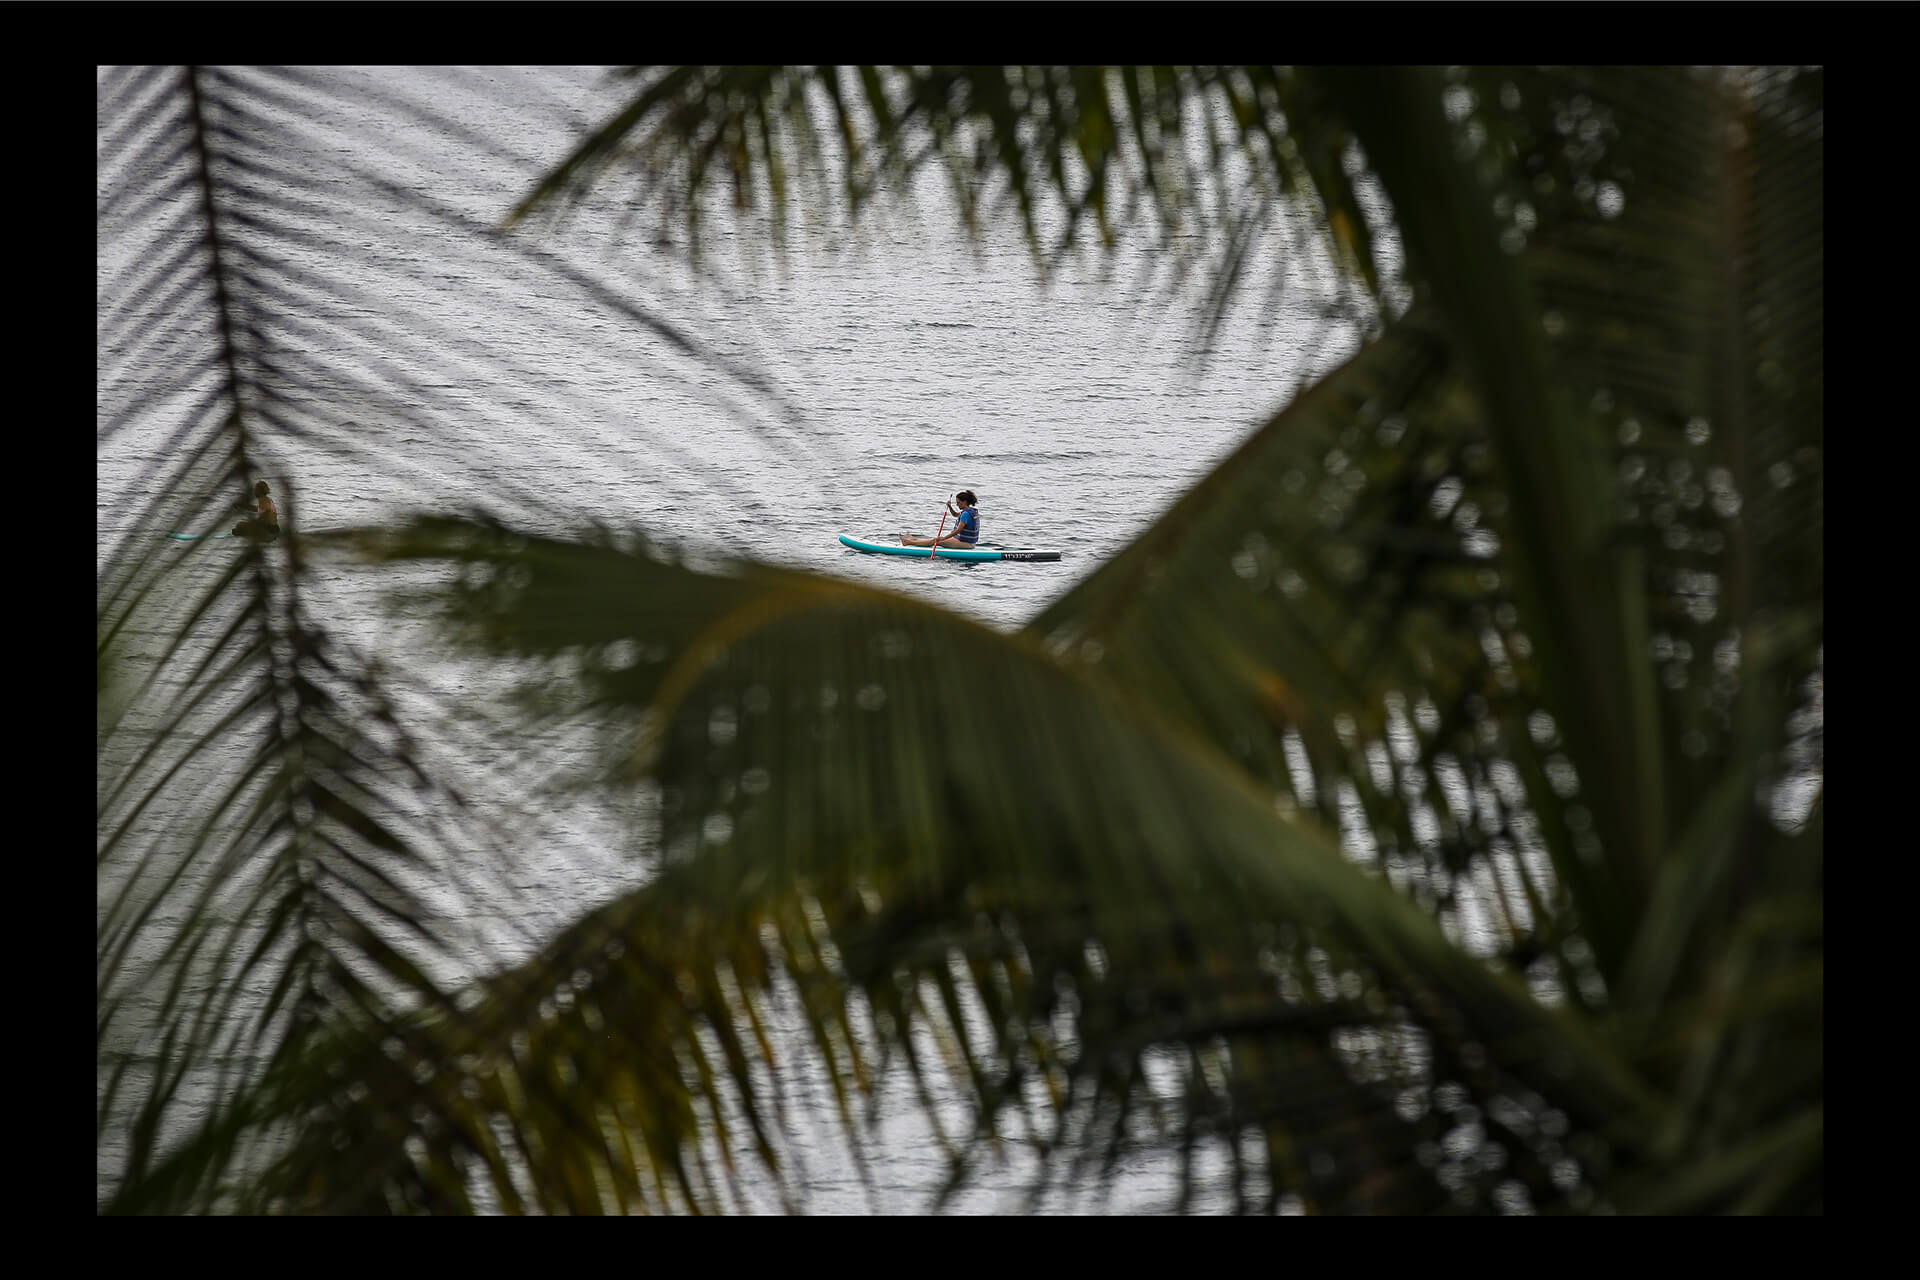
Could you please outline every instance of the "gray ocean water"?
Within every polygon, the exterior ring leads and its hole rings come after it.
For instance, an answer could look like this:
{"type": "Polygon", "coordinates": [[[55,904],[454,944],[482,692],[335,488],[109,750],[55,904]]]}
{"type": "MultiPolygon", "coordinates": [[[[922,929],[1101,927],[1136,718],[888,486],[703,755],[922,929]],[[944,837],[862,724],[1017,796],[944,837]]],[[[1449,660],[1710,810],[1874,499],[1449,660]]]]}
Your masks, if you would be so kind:
{"type": "MultiPolygon", "coordinates": [[[[327,350],[324,329],[311,340],[315,369],[293,399],[364,429],[363,448],[348,452],[286,437],[270,441],[267,468],[299,528],[334,528],[475,505],[555,531],[571,519],[629,526],[913,594],[1001,628],[1015,629],[1137,534],[1311,376],[1352,352],[1355,332],[1323,317],[1330,273],[1304,250],[1279,265],[1293,277],[1276,305],[1230,312],[1203,364],[1193,358],[1206,296],[1191,288],[1166,299],[1136,284],[1144,259],[1123,251],[1108,279],[1088,264],[1043,284],[1012,217],[990,220],[983,240],[970,243],[937,174],[916,188],[911,213],[885,205],[851,230],[838,218],[796,234],[786,262],[775,265],[755,231],[716,217],[702,266],[651,244],[649,225],[622,225],[624,184],[612,180],[566,223],[523,228],[503,242],[476,237],[458,218],[492,226],[584,127],[622,100],[623,88],[593,70],[317,71],[299,107],[268,108],[240,127],[287,133],[280,147],[309,205],[279,211],[315,234],[284,246],[276,268],[298,276],[304,261],[358,287],[316,295],[315,307],[342,309],[362,325],[446,334],[443,360],[394,376],[377,351],[327,350]],[[835,538],[935,531],[947,492],[975,489],[987,540],[1061,549],[1059,563],[966,566],[853,554],[835,538]],[[634,310],[691,338],[693,354],[634,310]],[[396,103],[439,112],[443,128],[396,103]]],[[[490,883],[500,898],[459,904],[473,927],[471,969],[480,973],[526,955],[548,931],[641,878],[612,817],[571,810],[545,813],[521,863],[490,883]]],[[[819,1080],[800,1136],[806,1209],[819,1212],[911,1211],[924,1205],[942,1172],[923,1120],[897,1108],[873,1154],[870,1191],[851,1167],[819,1080]]],[[[173,421],[162,404],[101,449],[96,465],[101,564],[137,535],[130,518],[173,421]]],[[[427,633],[382,611],[363,578],[321,572],[310,603],[345,640],[416,670],[427,633]]],[[[166,248],[111,216],[99,225],[98,308],[103,335],[131,304],[118,290],[137,258],[166,248]]],[[[1172,1195],[1172,1161],[1145,1158],[1124,1170],[1110,1200],[1048,1199],[1047,1209],[1154,1210],[1172,1195]]],[[[102,350],[102,410],[138,395],[141,374],[172,358],[162,341],[149,353],[102,350]]],[[[1007,1209],[1020,1182],[1018,1156],[953,1202],[965,1213],[1007,1209]]],[[[559,771],[584,744],[541,742],[559,771]]],[[[449,754],[447,766],[483,779],[489,765],[449,754]]],[[[110,1167],[125,1136],[107,1133],[99,1164],[110,1167]]],[[[459,691],[466,673],[449,662],[442,691],[459,691]]],[[[216,562],[219,543],[178,551],[216,562]]],[[[126,175],[102,170],[100,200],[126,175]]],[[[1261,298],[1271,275],[1242,286],[1261,298]]]]}

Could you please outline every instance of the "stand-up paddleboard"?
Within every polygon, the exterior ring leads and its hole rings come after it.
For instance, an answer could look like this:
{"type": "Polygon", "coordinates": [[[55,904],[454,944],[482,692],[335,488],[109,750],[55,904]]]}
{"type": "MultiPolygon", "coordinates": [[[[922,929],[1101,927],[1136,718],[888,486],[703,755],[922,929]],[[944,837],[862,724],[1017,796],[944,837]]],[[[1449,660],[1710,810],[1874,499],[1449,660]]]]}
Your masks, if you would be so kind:
{"type": "Polygon", "coordinates": [[[974,550],[962,550],[944,547],[931,548],[906,546],[898,543],[877,543],[843,535],[838,536],[840,543],[854,550],[869,553],[919,558],[925,560],[932,557],[965,561],[1059,561],[1063,554],[1057,550],[1002,547],[984,544],[974,550]]]}
{"type": "Polygon", "coordinates": [[[230,532],[215,534],[184,534],[176,532],[169,532],[165,535],[172,539],[184,541],[207,539],[230,538],[236,536],[230,532]]]}

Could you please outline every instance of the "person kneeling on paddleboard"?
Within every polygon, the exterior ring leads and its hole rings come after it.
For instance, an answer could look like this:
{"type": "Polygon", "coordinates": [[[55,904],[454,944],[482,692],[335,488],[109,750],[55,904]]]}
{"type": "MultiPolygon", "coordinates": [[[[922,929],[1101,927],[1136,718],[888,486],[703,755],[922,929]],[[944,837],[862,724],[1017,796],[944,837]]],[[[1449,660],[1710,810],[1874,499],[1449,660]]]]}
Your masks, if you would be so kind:
{"type": "Polygon", "coordinates": [[[232,531],[234,536],[245,537],[263,543],[275,541],[279,535],[277,510],[269,494],[270,490],[268,482],[263,479],[257,482],[254,488],[256,503],[254,514],[235,525],[232,531]]]}
{"type": "Polygon", "coordinates": [[[980,538],[980,518],[976,508],[977,498],[971,490],[962,490],[952,495],[947,504],[947,512],[954,517],[955,523],[951,533],[945,533],[944,518],[942,531],[946,536],[924,537],[903,533],[899,535],[903,545],[922,547],[939,546],[963,550],[973,550],[980,538]]]}

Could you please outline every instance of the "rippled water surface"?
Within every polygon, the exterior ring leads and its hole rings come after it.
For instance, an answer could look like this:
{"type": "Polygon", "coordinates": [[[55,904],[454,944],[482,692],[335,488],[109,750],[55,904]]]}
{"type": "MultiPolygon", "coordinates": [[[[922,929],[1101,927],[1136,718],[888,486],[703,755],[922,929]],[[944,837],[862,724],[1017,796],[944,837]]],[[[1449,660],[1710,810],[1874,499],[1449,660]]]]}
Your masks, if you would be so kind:
{"type": "MultiPolygon", "coordinates": [[[[349,281],[312,299],[377,328],[436,335],[435,360],[394,374],[379,348],[333,349],[324,329],[289,339],[288,363],[312,359],[298,398],[311,412],[354,424],[362,447],[349,452],[276,438],[269,466],[297,528],[333,528],[479,504],[542,528],[580,519],[645,529],[910,593],[1003,629],[1015,629],[1129,540],[1291,395],[1298,379],[1344,356],[1353,339],[1318,317],[1318,277],[1304,265],[1264,332],[1242,311],[1222,329],[1203,369],[1190,360],[1202,298],[1188,292],[1163,305],[1129,282],[1140,261],[1123,255],[1111,281],[1071,270],[1043,288],[1009,217],[976,248],[965,241],[937,180],[920,190],[913,214],[893,213],[799,237],[783,269],[745,250],[727,219],[712,223],[709,263],[698,273],[651,245],[645,228],[617,228],[618,181],[565,225],[523,228],[502,244],[479,240],[455,218],[493,225],[587,119],[599,119],[621,93],[590,71],[488,72],[426,75],[328,72],[284,148],[314,208],[281,210],[314,234],[281,247],[279,269],[349,281]],[[835,538],[934,531],[946,492],[976,490],[987,540],[1062,549],[1059,563],[963,565],[854,554],[835,538]],[[462,127],[420,121],[395,103],[426,104],[462,127]],[[656,320],[699,348],[690,355],[656,320]]],[[[533,852],[497,884],[502,900],[469,903],[476,972],[518,958],[552,928],[637,881],[614,824],[592,813],[551,813],[543,821],[563,853],[533,852]]],[[[916,1208],[939,1177],[920,1119],[901,1117],[876,1155],[873,1201],[848,1167],[822,1093],[806,1160],[810,1209],[916,1208]]],[[[167,448],[164,406],[97,458],[101,560],[133,534],[128,518],[167,448]]],[[[380,613],[363,579],[322,574],[312,603],[344,637],[376,653],[433,641],[380,613]]],[[[98,269],[102,323],[133,302],[116,292],[130,256],[160,250],[109,218],[101,224],[98,269]]],[[[1152,1206],[1166,1194],[1168,1165],[1149,1161],[1122,1181],[1116,1206],[1152,1206]]],[[[974,1211],[1003,1206],[1008,1179],[991,1176],[956,1204],[974,1211]]],[[[131,362],[134,375],[169,358],[164,346],[131,362]]],[[[103,406],[138,393],[125,383],[100,390],[103,406]]],[[[450,662],[440,682],[456,693],[466,677],[450,662]]],[[[556,740],[554,768],[585,747],[556,740]]],[[[247,128],[282,127],[270,110],[247,128]]],[[[215,560],[217,545],[177,551],[215,560]]]]}

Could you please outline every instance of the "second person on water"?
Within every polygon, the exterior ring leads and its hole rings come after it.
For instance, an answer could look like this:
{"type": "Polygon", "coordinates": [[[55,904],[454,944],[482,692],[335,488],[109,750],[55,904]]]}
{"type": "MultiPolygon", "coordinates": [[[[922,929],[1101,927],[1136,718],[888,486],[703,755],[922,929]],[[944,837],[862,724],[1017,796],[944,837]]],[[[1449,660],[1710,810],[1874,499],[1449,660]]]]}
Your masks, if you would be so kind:
{"type": "Polygon", "coordinates": [[[277,540],[280,533],[277,510],[270,494],[270,485],[263,478],[254,485],[255,507],[253,513],[234,526],[232,534],[237,537],[245,537],[257,543],[267,543],[277,540]]]}
{"type": "Polygon", "coordinates": [[[899,536],[903,545],[919,547],[943,547],[962,550],[973,550],[980,538],[980,518],[976,507],[977,499],[972,490],[963,490],[954,494],[947,504],[947,511],[956,519],[951,533],[946,533],[943,520],[942,536],[923,537],[902,532],[899,536]]]}

